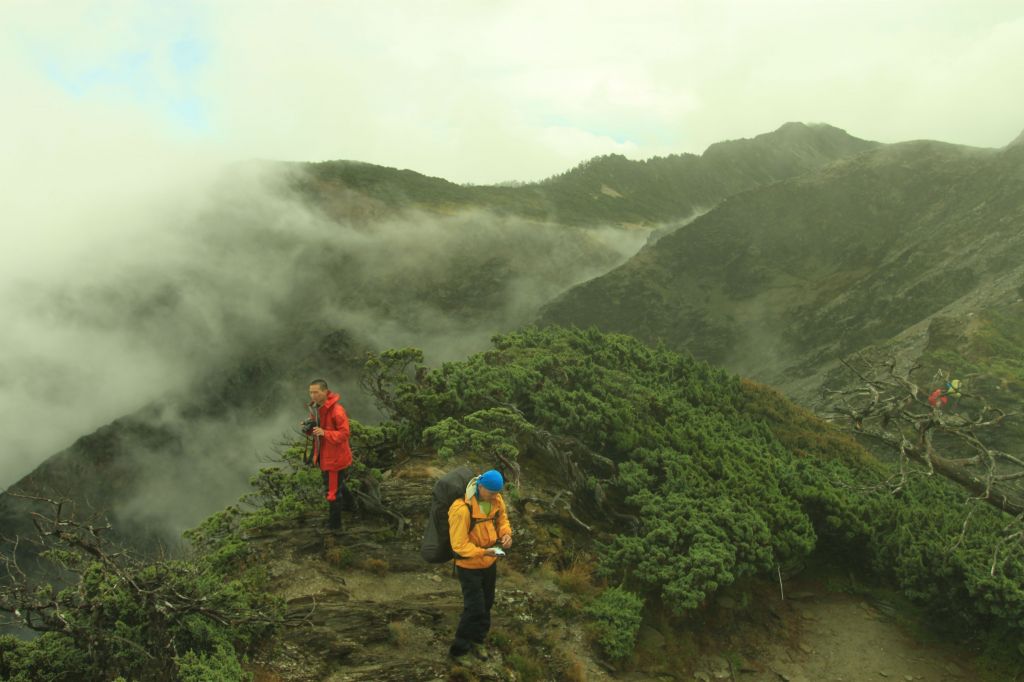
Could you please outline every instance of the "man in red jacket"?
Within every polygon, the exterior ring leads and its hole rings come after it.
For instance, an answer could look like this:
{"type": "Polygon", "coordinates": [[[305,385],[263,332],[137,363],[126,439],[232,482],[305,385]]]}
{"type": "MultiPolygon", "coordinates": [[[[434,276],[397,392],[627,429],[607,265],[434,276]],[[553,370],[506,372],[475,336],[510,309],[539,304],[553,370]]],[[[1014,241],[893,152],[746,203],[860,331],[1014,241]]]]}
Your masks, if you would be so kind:
{"type": "Polygon", "coordinates": [[[337,530],[341,530],[341,508],[344,498],[350,494],[346,487],[347,471],[352,462],[352,454],[349,443],[350,429],[348,416],[340,403],[338,394],[328,390],[327,382],[322,379],[316,379],[309,384],[310,406],[310,418],[315,421],[315,426],[308,432],[313,438],[313,462],[318,464],[321,470],[329,506],[328,527],[337,530]]]}

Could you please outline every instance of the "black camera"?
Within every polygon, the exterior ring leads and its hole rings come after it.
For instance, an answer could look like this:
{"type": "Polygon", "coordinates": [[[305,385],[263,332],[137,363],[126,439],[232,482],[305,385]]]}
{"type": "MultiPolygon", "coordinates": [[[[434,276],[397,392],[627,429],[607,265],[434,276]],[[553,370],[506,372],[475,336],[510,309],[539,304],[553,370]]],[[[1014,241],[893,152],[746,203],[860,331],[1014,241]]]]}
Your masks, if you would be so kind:
{"type": "Polygon", "coordinates": [[[311,435],[314,428],[318,426],[316,418],[307,418],[302,422],[301,426],[301,430],[303,434],[307,435],[311,435]]]}

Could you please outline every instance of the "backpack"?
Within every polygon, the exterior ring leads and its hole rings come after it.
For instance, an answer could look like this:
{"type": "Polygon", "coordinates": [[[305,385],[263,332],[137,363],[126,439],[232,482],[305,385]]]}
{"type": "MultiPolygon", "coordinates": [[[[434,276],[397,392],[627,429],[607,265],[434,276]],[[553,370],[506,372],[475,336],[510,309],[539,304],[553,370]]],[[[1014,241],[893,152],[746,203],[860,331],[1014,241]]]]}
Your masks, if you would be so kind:
{"type": "MultiPolygon", "coordinates": [[[[435,483],[432,494],[430,513],[421,543],[421,558],[430,563],[442,563],[458,558],[451,548],[448,520],[448,512],[452,504],[465,496],[466,488],[469,483],[477,475],[468,467],[459,467],[444,475],[435,483]]],[[[479,522],[485,519],[470,519],[470,531],[479,522]]],[[[497,524],[497,514],[493,520],[497,524]]]]}

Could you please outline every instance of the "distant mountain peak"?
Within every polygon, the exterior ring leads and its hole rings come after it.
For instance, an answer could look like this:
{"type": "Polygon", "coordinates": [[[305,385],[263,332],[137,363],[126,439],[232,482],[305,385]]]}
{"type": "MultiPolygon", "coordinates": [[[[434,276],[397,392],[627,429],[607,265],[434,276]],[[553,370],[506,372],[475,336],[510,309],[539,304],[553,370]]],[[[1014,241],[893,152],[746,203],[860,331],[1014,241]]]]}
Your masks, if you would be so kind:
{"type": "Polygon", "coordinates": [[[744,138],[720,142],[710,145],[703,154],[702,158],[726,157],[752,149],[768,150],[773,153],[802,156],[812,155],[843,156],[875,147],[878,143],[857,138],[837,127],[824,123],[786,122],[774,131],[757,135],[752,138],[744,138]]]}
{"type": "Polygon", "coordinates": [[[794,392],[815,390],[813,383],[836,359],[904,333],[930,316],[949,310],[971,310],[1016,294],[1024,242],[1016,219],[1024,203],[1019,185],[1017,152],[1024,151],[1024,138],[1006,155],[928,140],[887,145],[858,141],[879,148],[816,170],[810,161],[829,158],[818,151],[853,144],[840,130],[789,124],[761,137],[721,144],[701,157],[707,168],[741,169],[743,157],[757,159],[765,168],[786,157],[805,161],[805,175],[780,182],[767,179],[750,191],[736,192],[683,227],[663,236],[618,269],[576,287],[545,307],[540,321],[627,332],[653,343],[660,342],[794,392]]]}
{"type": "MultiPolygon", "coordinates": [[[[774,133],[791,132],[800,132],[812,130],[832,130],[843,134],[847,134],[845,130],[836,127],[826,123],[820,122],[807,123],[795,121],[783,123],[774,133]]],[[[773,133],[765,133],[765,135],[770,135],[773,133]]]]}
{"type": "Polygon", "coordinates": [[[758,135],[753,139],[766,141],[773,140],[820,140],[824,139],[847,140],[856,139],[845,130],[826,123],[816,122],[812,123],[796,122],[786,122],[774,131],[758,135]]]}

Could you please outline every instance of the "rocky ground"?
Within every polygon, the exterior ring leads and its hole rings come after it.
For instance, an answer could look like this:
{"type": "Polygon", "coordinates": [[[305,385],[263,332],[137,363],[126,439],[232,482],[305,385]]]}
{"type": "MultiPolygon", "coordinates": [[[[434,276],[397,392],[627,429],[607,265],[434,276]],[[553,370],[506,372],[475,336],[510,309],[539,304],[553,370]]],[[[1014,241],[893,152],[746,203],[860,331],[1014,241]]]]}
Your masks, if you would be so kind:
{"type": "Polygon", "coordinates": [[[325,533],[320,518],[309,518],[299,525],[265,529],[250,539],[260,547],[275,589],[287,600],[289,625],[249,666],[257,682],[304,682],[458,680],[727,680],[749,682],[798,682],[883,680],[955,681],[981,679],[971,663],[972,653],[954,645],[918,641],[890,603],[861,595],[844,585],[801,574],[784,582],[785,599],[780,598],[778,583],[753,584],[719,599],[717,605],[685,622],[644,622],[633,659],[616,667],[600,660],[578,618],[589,589],[586,573],[578,564],[557,570],[537,553],[536,518],[545,512],[528,503],[513,517],[518,541],[500,572],[488,661],[471,657],[459,663],[447,658],[447,647],[461,608],[461,592],[449,566],[424,564],[417,553],[422,512],[428,507],[432,470],[409,470],[386,477],[380,493],[392,515],[364,511],[359,517],[348,514],[343,534],[325,533]]]}

